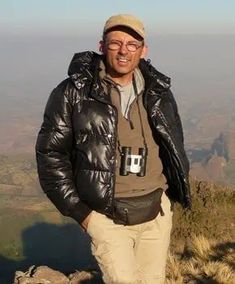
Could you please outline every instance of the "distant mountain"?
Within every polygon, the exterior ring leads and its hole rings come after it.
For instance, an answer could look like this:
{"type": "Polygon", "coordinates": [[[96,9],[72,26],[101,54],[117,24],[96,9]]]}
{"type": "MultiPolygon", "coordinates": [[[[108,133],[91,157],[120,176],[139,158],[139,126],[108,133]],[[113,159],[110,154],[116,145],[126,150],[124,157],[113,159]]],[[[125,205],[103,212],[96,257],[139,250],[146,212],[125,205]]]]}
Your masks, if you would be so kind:
{"type": "Polygon", "coordinates": [[[188,156],[190,160],[191,164],[191,175],[196,178],[199,179],[214,181],[220,182],[224,184],[231,184],[235,186],[235,174],[234,170],[235,162],[235,131],[225,131],[227,132],[222,132],[219,136],[215,138],[210,148],[208,149],[192,149],[188,150],[188,156]]]}

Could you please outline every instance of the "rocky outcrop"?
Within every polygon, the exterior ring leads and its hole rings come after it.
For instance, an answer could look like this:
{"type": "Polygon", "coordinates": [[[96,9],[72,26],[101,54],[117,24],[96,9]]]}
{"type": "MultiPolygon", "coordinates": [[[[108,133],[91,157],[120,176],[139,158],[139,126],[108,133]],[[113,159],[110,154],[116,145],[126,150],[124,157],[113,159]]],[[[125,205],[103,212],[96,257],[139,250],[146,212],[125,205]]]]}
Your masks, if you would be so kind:
{"type": "Polygon", "coordinates": [[[191,169],[190,173],[193,178],[209,181],[220,182],[223,184],[227,184],[234,185],[235,177],[233,169],[235,162],[235,131],[225,131],[227,132],[220,133],[220,135],[214,139],[210,149],[190,149],[188,152],[188,156],[190,160],[191,165],[191,169]]]}
{"type": "Polygon", "coordinates": [[[194,179],[198,179],[208,181],[224,182],[225,178],[226,179],[224,171],[224,167],[227,165],[225,158],[221,157],[220,157],[215,154],[216,155],[211,156],[207,163],[203,164],[197,163],[193,163],[191,166],[190,174],[194,179]]]}
{"type": "Polygon", "coordinates": [[[14,283],[12,284],[69,284],[92,283],[102,283],[101,276],[99,272],[94,270],[92,271],[76,271],[67,276],[62,273],[59,271],[54,270],[46,266],[38,266],[40,267],[31,266],[26,272],[18,271],[17,270],[15,274],[14,283]]]}

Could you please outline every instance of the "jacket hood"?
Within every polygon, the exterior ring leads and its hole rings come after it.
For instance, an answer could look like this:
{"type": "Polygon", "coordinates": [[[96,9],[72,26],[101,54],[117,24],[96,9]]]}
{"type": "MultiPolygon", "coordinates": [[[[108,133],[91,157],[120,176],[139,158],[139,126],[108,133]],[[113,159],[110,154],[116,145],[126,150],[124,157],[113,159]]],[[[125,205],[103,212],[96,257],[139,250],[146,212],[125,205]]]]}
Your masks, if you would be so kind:
{"type": "Polygon", "coordinates": [[[146,60],[145,59],[141,59],[139,65],[139,67],[142,73],[147,84],[149,83],[150,84],[153,82],[155,82],[163,88],[166,89],[170,88],[171,84],[171,79],[153,67],[153,66],[150,59],[146,60]]]}
{"type": "Polygon", "coordinates": [[[87,72],[87,74],[93,77],[92,73],[90,73],[95,66],[96,65],[95,63],[100,60],[101,56],[101,55],[91,51],[84,51],[86,52],[76,53],[75,53],[70,63],[68,70],[68,74],[70,77],[74,75],[75,74],[81,74],[85,72],[87,72]]]}

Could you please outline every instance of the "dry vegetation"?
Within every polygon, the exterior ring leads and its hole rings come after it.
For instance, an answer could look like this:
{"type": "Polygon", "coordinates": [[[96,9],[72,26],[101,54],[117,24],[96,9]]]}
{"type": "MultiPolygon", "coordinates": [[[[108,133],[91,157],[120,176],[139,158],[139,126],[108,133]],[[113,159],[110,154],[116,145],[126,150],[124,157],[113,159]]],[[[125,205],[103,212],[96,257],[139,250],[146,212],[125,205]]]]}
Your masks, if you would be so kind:
{"type": "Polygon", "coordinates": [[[198,283],[231,284],[235,283],[235,244],[231,242],[221,243],[217,241],[210,241],[201,235],[198,236],[194,235],[182,254],[171,254],[168,259],[167,266],[167,279],[166,284],[178,284],[185,283],[194,284],[198,283]]]}
{"type": "Polygon", "coordinates": [[[172,234],[171,253],[169,256],[167,266],[167,284],[178,284],[182,283],[197,284],[201,283],[222,284],[231,284],[235,283],[235,241],[234,243],[235,232],[234,228],[235,216],[234,204],[235,198],[235,191],[231,189],[217,186],[211,183],[192,181],[193,206],[191,211],[184,212],[178,205],[175,210],[174,222],[174,226],[172,234]]]}

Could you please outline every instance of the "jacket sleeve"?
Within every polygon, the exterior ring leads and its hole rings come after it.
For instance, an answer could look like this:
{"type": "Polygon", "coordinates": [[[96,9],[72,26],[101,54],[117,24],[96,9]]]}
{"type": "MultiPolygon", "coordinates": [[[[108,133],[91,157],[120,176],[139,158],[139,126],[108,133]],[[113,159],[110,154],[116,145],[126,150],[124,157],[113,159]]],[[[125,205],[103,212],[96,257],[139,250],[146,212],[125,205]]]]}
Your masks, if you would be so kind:
{"type": "Polygon", "coordinates": [[[179,140],[181,145],[180,150],[181,150],[181,154],[183,158],[184,164],[186,170],[187,176],[189,173],[189,161],[185,150],[184,143],[184,139],[183,128],[180,116],[178,110],[177,104],[172,93],[170,92],[171,97],[172,95],[172,104],[175,122],[175,128],[174,133],[175,131],[175,136],[178,137],[179,140]]]}
{"type": "Polygon", "coordinates": [[[77,222],[81,223],[91,211],[89,207],[79,199],[78,192],[73,180],[73,171],[71,161],[73,143],[72,114],[73,104],[72,106],[71,94],[72,90],[68,91],[68,80],[65,80],[56,88],[52,92],[49,98],[45,109],[43,122],[37,138],[36,147],[36,156],[39,180],[42,188],[52,202],[63,215],[73,217],[77,222]]]}
{"type": "Polygon", "coordinates": [[[180,139],[183,144],[184,144],[184,140],[183,129],[181,119],[178,111],[178,107],[173,95],[171,91],[169,91],[170,93],[170,95],[172,99],[172,106],[175,119],[176,126],[178,133],[180,139]]]}
{"type": "Polygon", "coordinates": [[[179,145],[178,149],[180,152],[184,165],[187,174],[188,176],[189,170],[189,162],[185,151],[184,144],[184,137],[182,124],[180,116],[178,110],[177,104],[173,95],[171,91],[169,89],[168,94],[170,100],[170,104],[171,108],[168,111],[168,116],[170,116],[171,126],[171,128],[173,132],[173,136],[176,140],[177,141],[177,145],[179,145]]]}

